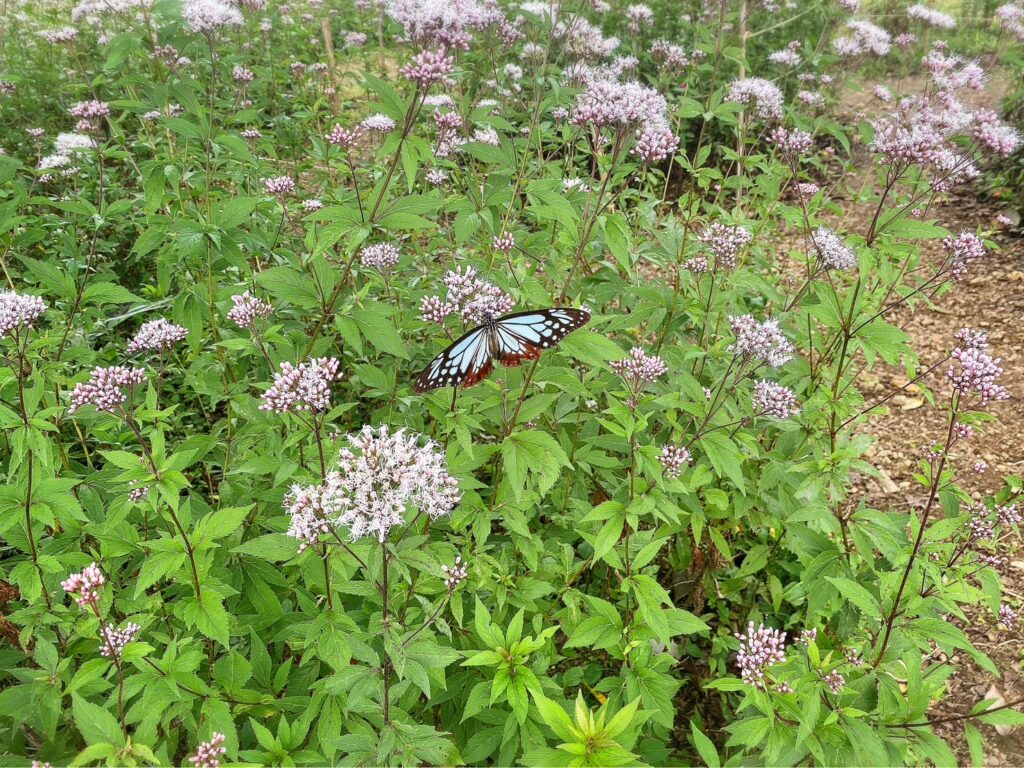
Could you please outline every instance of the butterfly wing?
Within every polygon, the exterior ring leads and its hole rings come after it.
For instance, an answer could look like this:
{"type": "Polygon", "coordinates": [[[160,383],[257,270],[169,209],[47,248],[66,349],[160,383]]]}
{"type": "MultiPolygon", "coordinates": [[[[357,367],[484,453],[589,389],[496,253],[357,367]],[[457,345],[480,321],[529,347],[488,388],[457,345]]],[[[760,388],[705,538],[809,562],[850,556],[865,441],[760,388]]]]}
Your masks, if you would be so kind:
{"type": "Polygon", "coordinates": [[[458,339],[444,351],[435,357],[418,376],[415,382],[415,389],[420,392],[448,386],[472,386],[487,376],[493,369],[490,351],[489,331],[485,325],[470,331],[458,339]]]}
{"type": "Polygon", "coordinates": [[[482,381],[493,369],[493,359],[498,359],[504,366],[518,366],[525,360],[535,360],[542,352],[588,322],[591,316],[587,311],[570,308],[553,308],[545,310],[520,312],[503,316],[491,327],[484,325],[469,331],[431,361],[415,380],[415,389],[420,392],[448,386],[470,387],[482,381]]]}
{"type": "Polygon", "coordinates": [[[498,320],[495,335],[495,356],[505,366],[519,366],[523,361],[536,359],[546,349],[556,344],[569,334],[586,324],[592,316],[587,311],[571,308],[551,308],[553,309],[522,312],[506,315],[498,320]]]}

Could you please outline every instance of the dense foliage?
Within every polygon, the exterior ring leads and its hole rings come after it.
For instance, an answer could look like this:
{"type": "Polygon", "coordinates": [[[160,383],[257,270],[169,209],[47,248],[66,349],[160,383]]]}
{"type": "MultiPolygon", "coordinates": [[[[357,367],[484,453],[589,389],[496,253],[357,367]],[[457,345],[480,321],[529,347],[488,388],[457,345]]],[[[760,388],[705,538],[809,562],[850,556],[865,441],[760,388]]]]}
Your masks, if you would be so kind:
{"type": "MultiPolygon", "coordinates": [[[[77,4],[6,4],[0,67],[0,261],[6,286],[0,297],[1,737],[5,764],[382,765],[955,764],[952,747],[934,734],[932,712],[962,662],[997,671],[971,639],[977,627],[1015,628],[1017,608],[1000,593],[1001,546],[1018,530],[1020,479],[985,488],[959,451],[1008,394],[984,333],[964,329],[942,359],[918,359],[893,315],[932,304],[991,253],[988,231],[951,231],[930,213],[936,201],[1018,151],[1018,132],[972,99],[987,77],[979,62],[955,53],[959,41],[1018,79],[1024,6],[1011,3],[965,22],[925,5],[858,8],[857,0],[635,4],[418,0],[270,2],[259,0],[82,0],[77,4]],[[879,366],[898,366],[947,417],[941,434],[907,435],[906,451],[920,452],[917,503],[869,504],[871,422],[890,400],[863,397],[857,382],[879,366]],[[527,327],[521,366],[495,364],[475,387],[416,390],[413,380],[452,340],[506,312],[584,307],[590,321],[554,345],[527,327]],[[857,111],[841,101],[851,91],[864,96],[857,111]]],[[[960,715],[973,759],[981,761],[980,723],[1019,724],[1024,716],[990,700],[960,715]]],[[[487,347],[448,370],[472,379],[487,366],[487,347]]]]}

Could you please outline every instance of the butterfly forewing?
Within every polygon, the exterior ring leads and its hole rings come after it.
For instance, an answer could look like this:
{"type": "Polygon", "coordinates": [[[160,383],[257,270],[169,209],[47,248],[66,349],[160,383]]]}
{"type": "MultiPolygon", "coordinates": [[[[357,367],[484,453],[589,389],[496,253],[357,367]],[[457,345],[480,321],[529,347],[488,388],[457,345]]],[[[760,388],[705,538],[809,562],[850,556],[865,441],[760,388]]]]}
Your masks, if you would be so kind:
{"type": "Polygon", "coordinates": [[[506,366],[513,366],[538,358],[542,351],[556,344],[567,335],[589,321],[591,315],[583,310],[567,308],[520,312],[503,316],[493,323],[475,328],[454,342],[450,347],[433,359],[417,378],[415,384],[417,390],[422,391],[448,386],[472,386],[487,376],[493,368],[494,358],[506,366]]]}

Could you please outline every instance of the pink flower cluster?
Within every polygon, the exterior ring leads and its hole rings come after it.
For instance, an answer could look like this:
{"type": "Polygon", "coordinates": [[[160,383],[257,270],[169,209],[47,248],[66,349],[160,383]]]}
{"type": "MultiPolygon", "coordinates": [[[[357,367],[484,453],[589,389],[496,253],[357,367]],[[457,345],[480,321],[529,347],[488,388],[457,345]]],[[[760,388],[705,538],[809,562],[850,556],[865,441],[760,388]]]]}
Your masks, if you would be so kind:
{"type": "Polygon", "coordinates": [[[296,188],[294,180],[289,175],[264,179],[264,188],[266,193],[282,200],[295,194],[296,188]]]}
{"type": "Polygon", "coordinates": [[[401,75],[415,84],[419,90],[426,91],[435,84],[453,85],[455,81],[450,77],[454,71],[454,59],[443,47],[435,51],[425,50],[414,56],[412,60],[398,71],[401,75]]]}
{"type": "Polygon", "coordinates": [[[956,19],[947,14],[931,8],[923,4],[919,3],[908,8],[905,12],[908,18],[920,21],[927,25],[942,29],[950,30],[956,28],[956,19]]]}
{"type": "Polygon", "coordinates": [[[870,53],[875,56],[882,57],[887,55],[891,49],[892,38],[887,31],[870,22],[862,20],[852,20],[846,23],[847,34],[833,39],[833,47],[837,54],[846,57],[854,57],[870,53]]]}
{"type": "Polygon", "coordinates": [[[95,100],[89,100],[76,103],[69,110],[70,116],[77,119],[76,130],[86,133],[95,133],[99,131],[104,120],[110,116],[110,107],[106,102],[95,100]]]}
{"type": "Polygon", "coordinates": [[[222,0],[185,0],[182,9],[182,16],[189,29],[193,32],[210,36],[225,28],[235,26],[240,26],[245,22],[241,13],[234,5],[222,0]]]}
{"type": "Polygon", "coordinates": [[[783,95],[781,90],[772,82],[762,78],[755,77],[733,81],[729,86],[726,96],[726,100],[751,108],[752,114],[756,117],[763,120],[772,120],[781,119],[783,112],[783,95]]]}
{"type": "Polygon", "coordinates": [[[955,335],[959,345],[951,354],[953,361],[947,371],[947,376],[960,398],[963,405],[967,405],[966,401],[977,396],[977,405],[984,406],[991,402],[1000,401],[1009,399],[1009,392],[997,382],[1003,371],[999,364],[1001,359],[993,359],[988,351],[987,334],[963,329],[955,335]]]}
{"type": "Polygon", "coordinates": [[[467,564],[462,560],[461,556],[457,556],[452,566],[441,565],[442,577],[449,592],[454,590],[459,584],[467,578],[468,574],[467,564]]]}
{"type": "Polygon", "coordinates": [[[666,478],[674,479],[679,477],[683,467],[687,465],[691,459],[691,455],[689,450],[683,446],[665,445],[661,449],[660,462],[663,469],[663,473],[666,478]]]}
{"type": "Polygon", "coordinates": [[[399,263],[400,255],[399,247],[391,243],[376,243],[364,247],[360,252],[359,259],[362,266],[386,272],[399,263]]]}
{"type": "Polygon", "coordinates": [[[664,72],[677,74],[683,71],[690,64],[690,60],[685,50],[680,46],[667,40],[661,39],[654,41],[651,45],[650,52],[659,69],[664,72]]]}
{"type": "Polygon", "coordinates": [[[787,157],[793,163],[807,153],[814,144],[813,137],[807,132],[797,129],[787,129],[780,126],[775,128],[769,133],[768,142],[781,154],[787,157]]]}
{"type": "Polygon", "coordinates": [[[965,275],[969,266],[987,255],[984,244],[980,238],[975,234],[965,230],[956,237],[948,237],[943,240],[943,246],[946,252],[946,257],[953,279],[958,280],[965,275]]]}
{"type": "Polygon", "coordinates": [[[273,306],[247,291],[241,294],[232,295],[231,299],[233,304],[232,308],[227,313],[227,318],[240,327],[252,329],[258,320],[265,319],[271,316],[274,310],[273,306]]]}
{"type": "Polygon", "coordinates": [[[985,109],[980,109],[975,112],[973,133],[974,137],[983,148],[1001,157],[1009,157],[1020,147],[1022,140],[1019,132],[1014,128],[1002,122],[993,110],[985,109]]]}
{"type": "Polygon", "coordinates": [[[61,585],[65,592],[72,594],[77,594],[77,603],[82,607],[94,607],[98,605],[99,597],[98,588],[105,584],[105,578],[95,562],[88,566],[80,573],[70,575],[61,585]]]}
{"type": "Polygon", "coordinates": [[[793,347],[780,330],[777,319],[769,319],[759,323],[751,314],[740,316],[730,316],[731,330],[736,338],[728,350],[742,357],[762,362],[773,368],[779,367],[787,362],[793,356],[793,347]]]}
{"type": "Polygon", "coordinates": [[[109,624],[104,624],[100,630],[101,642],[100,653],[103,657],[119,659],[125,646],[136,639],[141,629],[140,625],[133,623],[128,623],[120,630],[109,624]]]}
{"type": "Polygon", "coordinates": [[[633,347],[627,357],[609,364],[611,370],[623,379],[632,392],[637,393],[646,384],[655,380],[666,373],[669,368],[661,357],[654,355],[648,355],[641,347],[633,347]]]}
{"type": "Polygon", "coordinates": [[[227,750],[224,745],[226,738],[223,733],[213,732],[209,740],[198,745],[195,755],[189,757],[189,762],[196,768],[219,768],[220,764],[220,759],[225,755],[227,750]]]}
{"type": "Polygon", "coordinates": [[[342,378],[338,358],[313,358],[297,367],[288,362],[280,363],[281,373],[274,373],[274,383],[263,395],[259,409],[281,413],[301,411],[324,412],[330,408],[331,385],[342,378]]]}
{"type": "Polygon", "coordinates": [[[348,436],[349,446],[340,451],[337,468],[329,473],[321,485],[293,488],[287,502],[294,521],[288,532],[307,546],[330,524],[347,527],[353,541],[370,534],[383,542],[391,529],[402,523],[405,512],[413,505],[433,519],[449,514],[461,498],[457,481],[448,473],[444,455],[439,446],[429,441],[423,444],[419,435],[401,430],[391,433],[386,425],[375,430],[366,425],[359,433],[348,436]]]}
{"type": "Polygon", "coordinates": [[[345,150],[350,149],[356,145],[363,134],[363,128],[358,125],[354,128],[350,129],[345,128],[339,124],[335,124],[331,131],[325,137],[330,144],[337,146],[345,150]]]}
{"type": "Polygon", "coordinates": [[[618,83],[613,79],[600,77],[588,81],[586,90],[579,96],[570,116],[570,123],[582,126],[590,126],[596,129],[609,128],[617,132],[633,131],[636,139],[632,152],[644,163],[658,162],[671,156],[678,149],[679,141],[672,131],[669,123],[667,102],[663,96],[653,89],[635,82],[618,83]]]}
{"type": "Polygon", "coordinates": [[[0,295],[0,338],[17,333],[21,328],[30,329],[34,326],[35,322],[46,310],[46,304],[38,297],[27,294],[21,294],[11,291],[2,291],[0,295]]]}
{"type": "Polygon", "coordinates": [[[185,327],[173,324],[162,317],[145,323],[141,326],[127,346],[127,354],[133,354],[140,352],[156,351],[165,352],[181,341],[185,339],[188,333],[185,327]]]}
{"type": "Polygon", "coordinates": [[[500,253],[506,254],[515,249],[516,243],[514,235],[508,231],[494,237],[492,241],[492,247],[500,253]]]}
{"type": "Polygon", "coordinates": [[[300,553],[317,543],[320,535],[329,532],[331,527],[326,515],[324,502],[325,486],[304,486],[294,485],[284,499],[284,506],[290,517],[290,524],[286,534],[300,541],[298,551],[300,553]]]}
{"type": "Polygon", "coordinates": [[[848,270],[856,268],[859,262],[855,251],[847,245],[835,231],[827,227],[821,226],[811,236],[812,245],[819,261],[825,269],[838,270],[848,270]]]}
{"type": "Polygon", "coordinates": [[[752,234],[741,226],[727,225],[716,221],[708,225],[698,238],[708,246],[715,258],[715,265],[725,268],[734,268],[743,249],[752,242],[752,234]]]}
{"type": "Polygon", "coordinates": [[[386,9],[387,15],[402,26],[408,39],[421,44],[431,44],[467,50],[474,31],[501,24],[505,19],[497,3],[477,0],[460,0],[453,2],[446,0],[388,0],[382,4],[386,9]]]}
{"type": "Polygon", "coordinates": [[[421,302],[421,312],[425,321],[441,324],[450,314],[459,314],[465,324],[479,324],[509,312],[514,305],[512,298],[498,287],[477,277],[475,269],[467,266],[464,273],[461,267],[453,271],[448,271],[442,279],[447,289],[447,297],[444,302],[437,296],[424,297],[421,302]]]}
{"type": "Polygon", "coordinates": [[[796,395],[788,388],[767,380],[761,380],[756,383],[753,398],[753,403],[755,414],[761,416],[767,416],[784,419],[796,414],[799,410],[796,405],[796,395]]]}
{"type": "Polygon", "coordinates": [[[77,384],[70,397],[69,413],[73,413],[83,406],[92,405],[102,412],[116,413],[126,401],[135,388],[144,384],[147,380],[145,370],[120,366],[111,367],[98,367],[92,370],[88,381],[77,384]]]}
{"type": "Polygon", "coordinates": [[[1024,43],[1024,5],[1017,1],[1004,4],[996,9],[994,15],[998,19],[1001,26],[1018,40],[1024,43]]]}
{"type": "Polygon", "coordinates": [[[785,649],[786,633],[763,625],[756,628],[752,621],[748,623],[747,634],[735,634],[740,644],[737,661],[743,681],[762,689],[766,689],[765,672],[771,666],[784,662],[786,658],[785,649]]]}

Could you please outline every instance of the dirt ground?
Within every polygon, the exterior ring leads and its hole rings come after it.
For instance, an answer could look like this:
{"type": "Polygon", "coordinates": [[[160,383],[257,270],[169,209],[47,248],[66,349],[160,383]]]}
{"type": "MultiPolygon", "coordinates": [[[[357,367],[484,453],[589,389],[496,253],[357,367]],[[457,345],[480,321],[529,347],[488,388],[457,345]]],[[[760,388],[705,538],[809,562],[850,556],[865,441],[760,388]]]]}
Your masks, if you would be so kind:
{"type": "MultiPolygon", "coordinates": [[[[1008,229],[997,224],[997,214],[1013,215],[995,202],[982,199],[979,188],[966,187],[931,210],[930,215],[949,230],[988,231],[996,245],[985,263],[976,265],[954,289],[937,300],[935,308],[897,314],[894,320],[908,332],[923,369],[944,358],[953,346],[953,333],[966,326],[987,332],[994,356],[1001,358],[1004,371],[1001,381],[1010,391],[1012,399],[989,409],[996,418],[957,448],[958,478],[979,497],[1000,489],[1003,476],[1024,474],[1024,450],[1020,436],[1024,428],[1024,288],[1024,246],[1020,226],[1008,229]],[[972,475],[971,468],[977,460],[987,462],[988,470],[972,475]]],[[[919,387],[912,386],[891,401],[888,414],[874,418],[868,428],[876,440],[869,458],[884,474],[881,479],[864,478],[864,487],[870,501],[882,509],[901,505],[920,506],[923,490],[912,478],[921,447],[941,440],[946,418],[944,409],[928,403],[919,387]]],[[[988,609],[978,609],[966,631],[980,636],[975,645],[992,658],[1002,675],[994,685],[991,676],[966,660],[949,683],[950,694],[932,714],[938,718],[969,712],[981,699],[1001,697],[1006,703],[1024,697],[1023,631],[996,630],[988,609]]],[[[1024,727],[1012,728],[980,726],[986,738],[985,764],[991,766],[1024,766],[1024,727]]],[[[1015,605],[1024,600],[1024,548],[1018,540],[1008,554],[1004,577],[1005,600],[1015,605]]],[[[903,369],[874,370],[860,381],[866,397],[882,397],[908,381],[903,369]]],[[[971,764],[960,723],[949,723],[936,729],[954,748],[962,764],[971,764]]],[[[1008,87],[1007,79],[994,76],[975,98],[975,104],[996,107],[1008,87]]],[[[846,231],[863,232],[873,212],[870,205],[853,205],[845,224],[846,231]]],[[[849,111],[876,110],[882,105],[869,106],[870,88],[843,99],[849,111]]],[[[945,366],[940,366],[925,382],[935,392],[942,392],[945,366]]],[[[926,246],[927,257],[940,258],[941,243],[933,239],[926,246]]]]}

